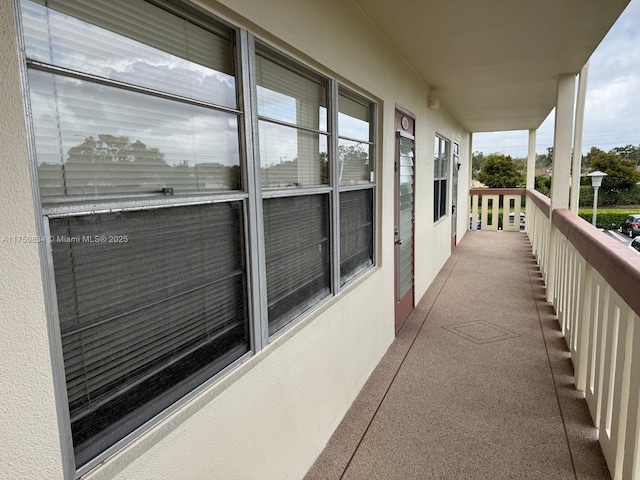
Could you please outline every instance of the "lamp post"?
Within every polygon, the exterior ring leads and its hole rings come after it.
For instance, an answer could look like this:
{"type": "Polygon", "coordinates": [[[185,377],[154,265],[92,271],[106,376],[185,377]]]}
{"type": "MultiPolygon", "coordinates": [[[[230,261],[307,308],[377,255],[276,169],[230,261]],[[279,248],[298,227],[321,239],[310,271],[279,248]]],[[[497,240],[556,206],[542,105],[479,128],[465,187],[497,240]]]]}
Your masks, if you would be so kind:
{"type": "Polygon", "coordinates": [[[602,183],[603,177],[608,175],[605,173],[600,171],[596,171],[586,175],[591,177],[592,185],[594,189],[593,213],[592,220],[592,225],[596,227],[597,211],[598,191],[602,183]]]}

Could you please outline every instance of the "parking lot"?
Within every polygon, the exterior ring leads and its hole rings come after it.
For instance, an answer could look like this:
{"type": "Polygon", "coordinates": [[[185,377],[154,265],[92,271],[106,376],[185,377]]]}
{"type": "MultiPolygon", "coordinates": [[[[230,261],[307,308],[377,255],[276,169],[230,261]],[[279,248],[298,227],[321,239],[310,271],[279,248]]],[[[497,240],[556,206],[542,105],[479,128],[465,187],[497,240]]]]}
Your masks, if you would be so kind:
{"type": "Polygon", "coordinates": [[[613,238],[620,242],[626,246],[627,246],[631,243],[631,239],[626,235],[621,234],[621,233],[616,230],[605,230],[605,234],[606,233],[613,238]]]}

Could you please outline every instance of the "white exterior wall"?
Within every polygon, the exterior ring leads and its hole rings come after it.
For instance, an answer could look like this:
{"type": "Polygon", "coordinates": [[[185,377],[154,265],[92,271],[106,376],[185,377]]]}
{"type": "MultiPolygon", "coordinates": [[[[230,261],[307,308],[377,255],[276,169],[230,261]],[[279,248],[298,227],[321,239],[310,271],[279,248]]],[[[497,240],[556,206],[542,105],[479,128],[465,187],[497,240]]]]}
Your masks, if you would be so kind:
{"type": "Polygon", "coordinates": [[[62,478],[61,453],[55,404],[48,331],[44,305],[44,297],[37,240],[36,219],[27,151],[27,146],[14,24],[9,0],[0,0],[0,232],[0,479],[31,478],[62,478]]]}
{"type": "MultiPolygon", "coordinates": [[[[363,93],[373,96],[379,106],[377,236],[377,268],[361,277],[337,297],[324,304],[271,345],[186,404],[85,476],[93,480],[115,478],[122,480],[228,479],[298,479],[308,470],[394,338],[393,164],[395,143],[394,112],[396,104],[416,114],[416,301],[421,297],[451,252],[451,215],[433,225],[433,149],[435,133],[460,144],[458,240],[468,229],[468,201],[470,136],[444,108],[429,110],[426,102],[429,86],[420,80],[352,3],[338,0],[282,0],[265,3],[261,0],[224,0],[228,7],[208,1],[212,12],[363,93]]],[[[2,294],[0,298],[1,370],[3,387],[0,393],[3,430],[7,413],[12,411],[8,430],[9,446],[2,436],[0,478],[62,478],[61,456],[41,273],[37,245],[0,245],[2,294]]],[[[2,0],[0,39],[2,85],[0,103],[3,110],[0,164],[2,168],[3,204],[1,215],[2,234],[35,234],[36,215],[33,204],[12,28],[5,14],[10,0],[2,0]]]]}

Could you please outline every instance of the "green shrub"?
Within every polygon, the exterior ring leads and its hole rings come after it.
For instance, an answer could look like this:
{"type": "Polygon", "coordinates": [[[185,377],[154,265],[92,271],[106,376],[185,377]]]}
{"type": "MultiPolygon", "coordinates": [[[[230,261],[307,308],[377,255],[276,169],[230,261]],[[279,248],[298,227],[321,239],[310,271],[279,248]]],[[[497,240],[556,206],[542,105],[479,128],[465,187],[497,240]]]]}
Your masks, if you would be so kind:
{"type": "MultiPolygon", "coordinates": [[[[606,192],[600,188],[598,198],[598,206],[613,206],[636,205],[640,205],[640,185],[636,185],[631,188],[614,192],[606,192]]],[[[593,187],[589,186],[580,186],[580,198],[579,202],[580,206],[591,207],[593,204],[593,198],[594,194],[593,187]]]]}
{"type": "MultiPolygon", "coordinates": [[[[622,221],[632,212],[628,210],[612,210],[606,209],[604,210],[598,210],[597,215],[597,223],[595,227],[605,229],[617,229],[622,221]]],[[[591,224],[593,212],[590,210],[581,210],[578,215],[591,224]]]]}

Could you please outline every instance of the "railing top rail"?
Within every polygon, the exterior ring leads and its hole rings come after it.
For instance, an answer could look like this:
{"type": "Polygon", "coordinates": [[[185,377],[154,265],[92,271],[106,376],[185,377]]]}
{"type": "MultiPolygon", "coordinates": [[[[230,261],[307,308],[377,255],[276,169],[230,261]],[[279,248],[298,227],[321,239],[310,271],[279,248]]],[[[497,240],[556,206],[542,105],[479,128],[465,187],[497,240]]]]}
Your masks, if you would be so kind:
{"type": "Polygon", "coordinates": [[[616,240],[606,235],[583,219],[566,209],[557,209],[553,211],[552,224],[564,235],[590,265],[597,270],[600,274],[625,302],[633,309],[636,314],[640,315],[640,256],[616,240]]]}
{"type": "Polygon", "coordinates": [[[470,189],[470,195],[525,195],[527,191],[525,188],[492,188],[485,187],[481,188],[474,188],[470,189]]]}
{"type": "Polygon", "coordinates": [[[534,189],[527,189],[526,191],[527,197],[533,201],[536,206],[540,209],[547,218],[549,218],[550,210],[550,199],[546,196],[534,189]]]}

